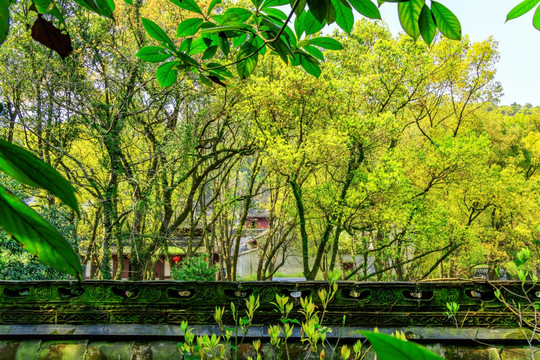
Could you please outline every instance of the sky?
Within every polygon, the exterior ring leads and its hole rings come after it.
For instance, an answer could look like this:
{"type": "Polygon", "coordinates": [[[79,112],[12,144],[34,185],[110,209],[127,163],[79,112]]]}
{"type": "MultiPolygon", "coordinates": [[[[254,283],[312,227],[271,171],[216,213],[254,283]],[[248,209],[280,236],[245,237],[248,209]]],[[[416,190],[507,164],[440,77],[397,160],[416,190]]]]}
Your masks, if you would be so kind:
{"type": "MultiPolygon", "coordinates": [[[[509,105],[515,102],[522,105],[529,103],[535,106],[540,106],[540,32],[532,26],[532,19],[534,10],[518,18],[505,23],[506,14],[522,0],[444,0],[440,1],[451,10],[460,20],[463,34],[467,34],[472,41],[481,41],[486,39],[491,35],[499,44],[500,59],[497,68],[496,80],[502,84],[504,94],[501,99],[500,105],[509,105]]],[[[392,33],[396,34],[402,31],[397,14],[397,7],[395,3],[387,3],[382,5],[380,9],[383,20],[388,23],[392,33]]]]}

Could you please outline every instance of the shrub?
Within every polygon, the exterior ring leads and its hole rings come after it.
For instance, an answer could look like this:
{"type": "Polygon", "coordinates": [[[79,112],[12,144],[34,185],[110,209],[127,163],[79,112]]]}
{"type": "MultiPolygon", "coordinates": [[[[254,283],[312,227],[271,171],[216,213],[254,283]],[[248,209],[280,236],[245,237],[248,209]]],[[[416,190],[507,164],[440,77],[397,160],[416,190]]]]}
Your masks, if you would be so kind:
{"type": "Polygon", "coordinates": [[[182,262],[173,267],[171,271],[171,276],[173,280],[188,281],[210,281],[215,280],[215,276],[218,270],[217,266],[210,265],[207,260],[208,254],[202,253],[193,257],[187,258],[182,262]]]}

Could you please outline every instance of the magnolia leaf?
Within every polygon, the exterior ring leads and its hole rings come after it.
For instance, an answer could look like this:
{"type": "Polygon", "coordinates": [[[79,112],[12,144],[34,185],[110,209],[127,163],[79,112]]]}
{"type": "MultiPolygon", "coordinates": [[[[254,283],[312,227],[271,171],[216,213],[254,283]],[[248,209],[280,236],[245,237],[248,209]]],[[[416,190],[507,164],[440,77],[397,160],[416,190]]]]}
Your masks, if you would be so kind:
{"type": "Polygon", "coordinates": [[[305,51],[317,59],[323,61],[325,60],[324,55],[319,49],[315,47],[310,45],[307,45],[302,48],[305,50],[305,51]]]}
{"type": "Polygon", "coordinates": [[[345,3],[340,0],[331,0],[332,3],[336,11],[336,22],[340,28],[344,30],[345,32],[350,34],[354,24],[354,17],[352,9],[348,3],[345,3]]]}
{"type": "Polygon", "coordinates": [[[398,5],[398,9],[399,19],[402,26],[406,33],[415,39],[420,35],[419,23],[418,24],[421,11],[424,5],[424,0],[411,0],[407,2],[400,2],[398,5]]]}
{"type": "Polygon", "coordinates": [[[427,5],[424,5],[420,14],[419,21],[418,21],[420,33],[426,44],[430,45],[432,43],[437,31],[437,27],[433,19],[433,16],[431,11],[427,5]]]}
{"type": "Polygon", "coordinates": [[[437,26],[443,35],[450,39],[456,40],[460,40],[462,35],[461,27],[460,23],[458,19],[450,10],[440,3],[432,0],[432,5],[431,9],[437,26]]]}
{"type": "Polygon", "coordinates": [[[203,12],[194,0],[169,0],[173,3],[179,7],[187,10],[193,12],[203,15],[203,12]]]}
{"type": "Polygon", "coordinates": [[[9,27],[9,9],[10,1],[8,0],[0,0],[0,44],[2,44],[6,38],[8,33],[9,27]]]}
{"type": "Polygon", "coordinates": [[[381,15],[379,10],[376,5],[369,0],[349,0],[349,3],[361,14],[369,18],[374,19],[381,19],[381,15]]]}
{"type": "Polygon", "coordinates": [[[75,196],[75,190],[72,185],[53,168],[28,151],[3,140],[0,140],[0,170],[20,182],[29,185],[33,187],[45,189],[60,199],[77,213],[79,212],[77,200],[75,196]]]}
{"type": "Polygon", "coordinates": [[[38,214],[16,196],[1,186],[0,187],[0,225],[18,241],[20,242],[25,249],[38,258],[41,262],[54,268],[76,277],[82,280],[82,270],[79,259],[74,250],[56,229],[49,224],[38,214]]]}
{"type": "Polygon", "coordinates": [[[161,28],[161,27],[152,21],[146,18],[142,18],[142,23],[146,31],[150,37],[158,41],[171,50],[176,52],[176,47],[174,43],[168,36],[161,28]]]}
{"type": "Polygon", "coordinates": [[[254,45],[252,41],[248,40],[240,48],[237,54],[236,59],[237,63],[236,66],[239,76],[243,79],[248,77],[255,69],[258,59],[258,48],[254,45]]]}
{"type": "Polygon", "coordinates": [[[164,48],[156,46],[147,46],[142,48],[137,52],[136,56],[142,60],[147,62],[156,63],[161,62],[168,59],[174,55],[168,52],[164,48]]]}
{"type": "Polygon", "coordinates": [[[361,334],[367,338],[374,350],[379,360],[393,360],[397,359],[404,360],[444,360],[443,358],[412,342],[405,341],[386,334],[364,331],[360,331],[361,334]]]}
{"type": "Polygon", "coordinates": [[[203,22],[203,19],[197,18],[190,18],[180,23],[177,28],[177,37],[181,37],[192,36],[197,33],[200,27],[203,22]]]}
{"type": "Polygon", "coordinates": [[[540,1],[540,0],[525,0],[513,8],[507,15],[506,21],[508,21],[514,19],[523,15],[533,9],[540,1]]]}
{"type": "Polygon", "coordinates": [[[319,46],[319,47],[330,50],[339,50],[343,49],[343,48],[342,44],[338,41],[332,38],[328,37],[320,37],[309,40],[311,45],[319,46]]]}
{"type": "Polygon", "coordinates": [[[212,0],[212,1],[209,6],[208,8],[207,15],[210,15],[215,6],[221,3],[222,0],[212,0]]]}
{"type": "Polygon", "coordinates": [[[300,63],[300,64],[309,74],[318,78],[321,74],[321,70],[318,62],[315,58],[308,54],[299,53],[300,63]]]}
{"type": "Polygon", "coordinates": [[[533,25],[536,29],[540,30],[540,6],[535,12],[533,19],[533,25]]]}
{"type": "Polygon", "coordinates": [[[115,8],[114,1],[100,0],[75,0],[78,4],[92,11],[104,16],[108,17],[112,17],[112,14],[115,8]]]}
{"type": "Polygon", "coordinates": [[[175,59],[174,61],[167,62],[161,65],[156,71],[156,77],[161,87],[167,87],[173,85],[177,80],[178,71],[177,67],[178,63],[175,59]]]}

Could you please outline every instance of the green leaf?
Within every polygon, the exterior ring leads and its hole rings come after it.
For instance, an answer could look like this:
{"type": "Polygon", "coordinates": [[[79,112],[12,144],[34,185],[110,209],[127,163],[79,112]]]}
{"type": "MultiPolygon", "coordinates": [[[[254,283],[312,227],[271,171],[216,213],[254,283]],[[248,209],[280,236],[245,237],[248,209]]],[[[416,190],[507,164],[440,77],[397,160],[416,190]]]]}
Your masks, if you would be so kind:
{"type": "Polygon", "coordinates": [[[18,241],[22,244],[25,249],[34,255],[42,262],[54,268],[76,277],[82,280],[82,270],[79,259],[73,249],[60,233],[49,224],[38,214],[17,197],[1,186],[0,187],[0,225],[18,241]]]}
{"type": "Polygon", "coordinates": [[[178,70],[176,67],[179,63],[175,60],[162,64],[156,71],[156,77],[161,87],[167,87],[173,85],[177,80],[178,70]]]}
{"type": "Polygon", "coordinates": [[[272,47],[272,48],[282,59],[285,63],[286,64],[288,64],[288,56],[294,56],[293,52],[292,51],[288,45],[281,39],[283,38],[279,38],[274,42],[268,45],[272,47]]]}
{"type": "Polygon", "coordinates": [[[369,18],[374,19],[381,19],[381,15],[379,10],[376,5],[371,2],[370,0],[349,0],[350,4],[361,14],[369,18]]]}
{"type": "Polygon", "coordinates": [[[256,52],[258,49],[253,43],[253,42],[248,40],[240,47],[235,60],[239,62],[236,65],[237,71],[239,75],[242,79],[248,77],[255,69],[258,59],[258,53],[256,52]]]}
{"type": "Polygon", "coordinates": [[[282,11],[278,9],[271,8],[268,8],[261,10],[268,15],[276,18],[280,20],[286,20],[287,18],[287,14],[286,14],[282,11]]]}
{"type": "Polygon", "coordinates": [[[435,37],[437,31],[437,27],[433,19],[432,13],[428,6],[424,5],[420,14],[419,21],[418,21],[420,33],[426,44],[430,45],[435,37]]]}
{"type": "MultiPolygon", "coordinates": [[[[300,34],[297,31],[297,36],[300,37],[302,32],[306,32],[306,36],[314,34],[318,32],[323,28],[325,24],[324,22],[320,22],[315,18],[311,12],[312,11],[307,11],[300,16],[302,16],[300,34]]],[[[296,23],[295,26],[296,28],[296,23]]]]}
{"type": "Polygon", "coordinates": [[[289,4],[289,1],[287,0],[265,0],[262,6],[262,10],[263,9],[270,7],[273,7],[285,5],[289,4]]]}
{"type": "Polygon", "coordinates": [[[205,52],[208,47],[208,46],[204,40],[203,38],[198,38],[193,41],[191,48],[189,52],[189,55],[193,55],[198,54],[205,52]]]}
{"type": "Polygon", "coordinates": [[[461,27],[460,23],[458,19],[450,10],[440,3],[432,1],[431,9],[437,26],[443,35],[450,39],[460,40],[462,35],[461,27]]]}
{"type": "Polygon", "coordinates": [[[54,9],[55,5],[53,1],[49,0],[33,0],[34,4],[38,12],[42,14],[47,14],[51,12],[54,9]]]}
{"type": "Polygon", "coordinates": [[[328,37],[319,37],[310,40],[310,44],[313,45],[318,46],[325,49],[332,50],[339,50],[343,49],[343,48],[342,44],[338,41],[332,38],[328,37]]]}
{"type": "Polygon", "coordinates": [[[199,78],[201,82],[202,83],[207,86],[211,87],[213,86],[213,82],[208,78],[202,74],[199,74],[199,78]]]}
{"type": "Polygon", "coordinates": [[[75,212],[79,213],[77,200],[75,196],[75,188],[53,168],[28,151],[3,140],[0,140],[0,170],[22,183],[29,185],[33,187],[45,189],[60,199],[67,205],[72,208],[75,212]]]}
{"type": "Polygon", "coordinates": [[[179,59],[183,61],[185,63],[191,65],[195,67],[198,67],[199,65],[197,61],[188,55],[184,53],[178,53],[177,55],[179,59]]]}
{"type": "Polygon", "coordinates": [[[348,3],[345,3],[340,0],[331,0],[334,7],[336,11],[336,22],[340,28],[344,30],[345,32],[350,34],[354,24],[354,17],[352,9],[348,3]]]}
{"type": "Polygon", "coordinates": [[[10,3],[9,0],[0,0],[0,44],[2,44],[6,38],[8,33],[9,27],[9,7],[10,3]]]}
{"type": "Polygon", "coordinates": [[[233,75],[228,68],[223,66],[222,64],[216,63],[210,63],[208,64],[207,65],[207,70],[211,70],[211,73],[215,73],[221,76],[226,77],[232,78],[234,76],[233,75]]]}
{"type": "Polygon", "coordinates": [[[540,30],[540,6],[535,12],[533,19],[533,25],[536,29],[540,30]]]}
{"type": "Polygon", "coordinates": [[[217,51],[218,47],[219,46],[215,45],[208,47],[204,52],[201,59],[205,60],[214,57],[217,51]]]}
{"type": "Polygon", "coordinates": [[[228,38],[227,38],[223,36],[219,36],[218,39],[218,44],[220,49],[225,56],[229,56],[228,55],[230,51],[230,44],[228,38]]]}
{"type": "Polygon", "coordinates": [[[203,12],[194,0],[169,0],[173,3],[179,7],[187,10],[193,12],[203,15],[203,12]]]}
{"type": "Polygon", "coordinates": [[[399,19],[402,26],[406,33],[415,39],[420,35],[419,24],[418,24],[421,11],[424,5],[424,0],[411,0],[408,2],[400,2],[398,5],[398,9],[399,19]]]}
{"type": "Polygon", "coordinates": [[[106,0],[75,0],[75,2],[84,7],[90,10],[99,14],[107,17],[111,17],[115,7],[114,2],[110,2],[106,0]]]}
{"type": "Polygon", "coordinates": [[[197,33],[200,27],[203,22],[203,19],[197,18],[190,18],[180,23],[177,28],[177,36],[179,37],[183,37],[192,36],[197,33]]]}
{"type": "Polygon", "coordinates": [[[223,1],[221,0],[212,0],[212,1],[209,6],[208,8],[207,15],[207,16],[210,15],[215,6],[221,3],[223,1]]]}
{"type": "Polygon", "coordinates": [[[244,22],[249,19],[252,15],[251,11],[241,8],[230,8],[224,12],[224,22],[222,23],[239,22],[244,22]]]}
{"type": "Polygon", "coordinates": [[[161,62],[168,59],[173,55],[165,49],[161,47],[155,46],[147,46],[142,48],[137,52],[136,56],[142,60],[148,62],[152,63],[156,63],[161,62]]]}
{"type": "Polygon", "coordinates": [[[513,8],[507,15],[506,21],[508,21],[514,19],[523,15],[533,9],[540,1],[540,0],[525,0],[513,8]]]}
{"type": "Polygon", "coordinates": [[[173,51],[176,51],[176,47],[172,40],[168,36],[157,24],[150,20],[142,17],[142,23],[149,36],[154,39],[166,46],[173,51]]]}
{"type": "Polygon", "coordinates": [[[368,339],[374,350],[379,360],[393,360],[397,359],[404,360],[444,360],[444,359],[422,347],[412,342],[404,341],[388,335],[365,331],[360,331],[360,333],[368,339]]]}
{"type": "Polygon", "coordinates": [[[319,49],[315,47],[310,45],[307,45],[302,48],[306,51],[306,52],[318,59],[322,61],[324,61],[324,56],[323,54],[319,49]]]}
{"type": "Polygon", "coordinates": [[[309,74],[318,78],[321,74],[321,70],[317,60],[310,55],[309,54],[299,53],[300,59],[300,64],[309,74]]]}
{"type": "Polygon", "coordinates": [[[309,8],[309,10],[319,22],[324,22],[325,19],[328,11],[328,4],[327,0],[307,0],[307,4],[309,8]]]}

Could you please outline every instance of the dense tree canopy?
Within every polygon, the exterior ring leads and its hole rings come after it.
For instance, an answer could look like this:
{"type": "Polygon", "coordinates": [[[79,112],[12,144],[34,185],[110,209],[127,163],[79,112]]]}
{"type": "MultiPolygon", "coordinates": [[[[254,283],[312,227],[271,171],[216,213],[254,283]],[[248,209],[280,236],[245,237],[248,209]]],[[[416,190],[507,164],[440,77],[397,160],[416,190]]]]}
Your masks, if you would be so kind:
{"type": "MultiPolygon", "coordinates": [[[[286,2],[270,1],[234,4],[183,2],[118,3],[77,1],[103,18],[77,6],[19,2],[9,6],[13,19],[9,36],[0,49],[0,135],[4,144],[25,146],[77,188],[81,216],[69,194],[46,187],[74,209],[70,210],[46,192],[21,188],[8,180],[2,182],[57,226],[63,236],[79,247],[83,262],[96,264],[93,276],[122,278],[124,262],[110,269],[111,254],[129,254],[132,279],[153,279],[152,264],[163,254],[170,263],[171,247],[180,234],[189,240],[181,250],[189,257],[201,251],[218,255],[224,276],[235,280],[240,240],[250,210],[269,213],[269,229],[258,242],[257,279],[270,278],[290,255],[299,254],[308,280],[340,270],[344,279],[421,279],[429,277],[470,276],[475,265],[506,266],[517,250],[525,245],[538,252],[539,168],[539,109],[531,106],[498,107],[501,86],[494,81],[498,54],[492,38],[478,44],[462,38],[452,14],[439,2],[408,1],[396,3],[406,35],[394,38],[382,23],[364,19],[353,26],[351,7],[370,18],[378,18],[378,8],[368,1],[292,3],[293,21],[287,26],[286,2]],[[30,39],[27,26],[47,18],[70,32],[73,51],[70,56],[58,56],[30,39]],[[321,37],[323,25],[335,21],[345,31],[321,37]],[[421,36],[430,46],[414,39],[421,36]]],[[[0,23],[7,18],[7,5],[1,2],[0,23]]],[[[19,257],[20,250],[10,245],[6,252],[19,257]]],[[[508,14],[510,19],[527,10],[522,7],[508,14]]]]}

